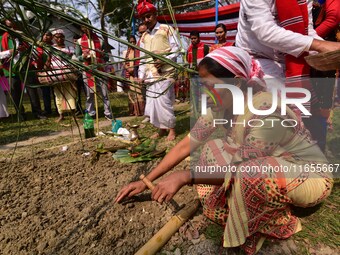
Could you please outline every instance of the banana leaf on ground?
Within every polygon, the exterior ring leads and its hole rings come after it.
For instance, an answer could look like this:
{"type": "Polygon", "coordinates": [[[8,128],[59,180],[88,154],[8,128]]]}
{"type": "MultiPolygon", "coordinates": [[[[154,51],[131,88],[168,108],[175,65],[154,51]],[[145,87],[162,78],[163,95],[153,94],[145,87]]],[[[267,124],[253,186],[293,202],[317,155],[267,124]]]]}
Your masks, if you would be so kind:
{"type": "Polygon", "coordinates": [[[157,144],[157,140],[147,139],[140,144],[141,145],[133,146],[127,150],[128,149],[122,150],[118,150],[114,153],[112,157],[116,160],[120,161],[122,163],[130,163],[141,162],[150,161],[156,158],[163,157],[166,153],[166,149],[156,150],[157,144]]]}

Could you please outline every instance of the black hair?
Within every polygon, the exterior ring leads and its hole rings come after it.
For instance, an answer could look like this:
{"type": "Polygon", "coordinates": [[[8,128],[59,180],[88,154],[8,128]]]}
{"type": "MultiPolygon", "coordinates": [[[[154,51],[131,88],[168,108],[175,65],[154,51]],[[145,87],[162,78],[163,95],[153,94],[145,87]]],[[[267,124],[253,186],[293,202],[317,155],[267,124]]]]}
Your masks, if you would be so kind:
{"type": "Polygon", "coordinates": [[[220,64],[216,61],[209,57],[206,57],[199,63],[198,68],[198,69],[202,67],[203,67],[211,74],[217,78],[234,78],[235,76],[234,74],[220,64]]]}
{"type": "Polygon", "coordinates": [[[129,38],[129,42],[132,37],[135,41],[136,42],[137,42],[136,37],[134,35],[130,35],[129,38]]]}
{"type": "Polygon", "coordinates": [[[191,36],[195,36],[199,38],[200,38],[200,35],[198,31],[191,31],[190,34],[190,38],[191,36]]]}
{"type": "Polygon", "coordinates": [[[227,32],[227,29],[225,25],[221,23],[220,23],[217,25],[216,26],[214,30],[215,32],[217,28],[222,28],[224,32],[227,32]]]}

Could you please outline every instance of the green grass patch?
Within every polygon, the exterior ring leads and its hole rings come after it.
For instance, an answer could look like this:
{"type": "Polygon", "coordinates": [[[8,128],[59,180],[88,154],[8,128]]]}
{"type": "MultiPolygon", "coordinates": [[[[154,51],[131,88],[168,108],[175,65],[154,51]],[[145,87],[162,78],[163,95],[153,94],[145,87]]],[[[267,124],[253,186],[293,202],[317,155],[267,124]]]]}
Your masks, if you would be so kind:
{"type": "MultiPolygon", "coordinates": [[[[339,208],[340,196],[340,179],[335,179],[333,190],[329,198],[322,203],[318,210],[309,216],[301,218],[302,226],[302,231],[298,232],[295,236],[297,240],[306,241],[306,238],[312,245],[316,245],[321,243],[331,247],[335,248],[339,247],[340,243],[340,212],[339,208]]],[[[307,208],[304,210],[308,210],[307,208]]]]}
{"type": "MultiPolygon", "coordinates": [[[[52,104],[52,108],[53,114],[46,120],[35,119],[31,111],[30,102],[26,94],[23,100],[23,104],[26,111],[27,120],[19,122],[15,113],[14,105],[10,102],[9,98],[7,98],[10,117],[4,119],[0,119],[0,145],[6,144],[18,141],[23,141],[33,137],[45,136],[54,132],[71,131],[75,134],[79,134],[78,125],[80,130],[82,127],[82,116],[78,117],[74,120],[70,113],[65,113],[65,120],[60,123],[56,123],[55,120],[59,117],[53,103],[52,104]]],[[[113,115],[118,118],[123,116],[127,116],[128,112],[128,99],[126,93],[110,93],[110,99],[113,115]]],[[[104,121],[103,106],[102,101],[98,100],[98,105],[99,119],[104,121]]],[[[85,100],[85,96],[83,96],[82,101],[84,108],[85,100]]],[[[43,103],[41,99],[41,105],[43,109],[43,103]]]]}
{"type": "MultiPolygon", "coordinates": [[[[340,163],[340,108],[336,108],[335,110],[334,108],[334,113],[332,122],[333,124],[333,130],[332,132],[328,132],[327,141],[327,148],[328,150],[327,157],[331,163],[340,163]]],[[[337,170],[340,171],[340,169],[337,170]]]]}
{"type": "Polygon", "coordinates": [[[223,227],[214,223],[210,223],[206,228],[205,227],[204,234],[207,239],[209,239],[213,240],[216,245],[218,245],[222,244],[223,237],[224,231],[223,227]]]}

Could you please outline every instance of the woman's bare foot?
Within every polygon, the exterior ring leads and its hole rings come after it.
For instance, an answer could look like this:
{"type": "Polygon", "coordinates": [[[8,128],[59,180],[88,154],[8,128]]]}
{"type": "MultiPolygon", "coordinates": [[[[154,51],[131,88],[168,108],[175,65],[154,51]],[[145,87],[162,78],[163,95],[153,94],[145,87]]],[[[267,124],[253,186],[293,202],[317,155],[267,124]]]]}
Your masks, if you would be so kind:
{"type": "Polygon", "coordinates": [[[154,134],[149,138],[154,139],[158,139],[166,135],[166,130],[162,129],[161,129],[156,133],[154,134]]]}
{"type": "Polygon", "coordinates": [[[166,141],[171,141],[175,140],[176,136],[175,130],[172,128],[173,129],[169,129],[169,133],[166,139],[166,141]]]}
{"type": "Polygon", "coordinates": [[[57,123],[61,122],[64,118],[64,117],[61,113],[59,117],[57,120],[54,121],[57,123]]]}

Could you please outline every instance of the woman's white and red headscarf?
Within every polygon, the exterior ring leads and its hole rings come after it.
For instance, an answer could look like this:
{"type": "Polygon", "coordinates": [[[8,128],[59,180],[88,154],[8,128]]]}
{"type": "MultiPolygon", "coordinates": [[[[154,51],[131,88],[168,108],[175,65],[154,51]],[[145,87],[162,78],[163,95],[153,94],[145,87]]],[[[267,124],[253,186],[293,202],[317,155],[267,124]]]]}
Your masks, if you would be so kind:
{"type": "Polygon", "coordinates": [[[138,2],[137,9],[137,13],[138,17],[140,17],[147,13],[152,13],[157,11],[156,7],[153,4],[151,0],[139,0],[138,2]]]}
{"type": "Polygon", "coordinates": [[[254,81],[255,82],[265,88],[265,83],[263,79],[264,74],[261,68],[251,56],[245,51],[239,48],[231,46],[226,47],[222,47],[215,50],[207,55],[206,58],[211,58],[217,62],[226,69],[235,75],[235,77],[244,79],[250,87],[254,81]]]}

